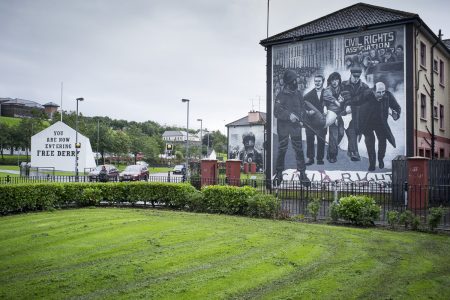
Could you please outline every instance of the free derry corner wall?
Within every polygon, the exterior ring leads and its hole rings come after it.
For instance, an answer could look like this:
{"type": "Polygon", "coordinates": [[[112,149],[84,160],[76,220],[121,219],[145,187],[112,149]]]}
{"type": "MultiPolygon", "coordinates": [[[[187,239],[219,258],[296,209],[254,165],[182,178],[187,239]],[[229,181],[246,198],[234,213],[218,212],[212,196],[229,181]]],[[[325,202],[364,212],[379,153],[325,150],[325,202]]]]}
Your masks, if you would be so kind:
{"type": "MultiPolygon", "coordinates": [[[[349,80],[352,68],[361,68],[360,80],[373,90],[376,83],[382,82],[401,108],[401,112],[398,119],[394,120],[392,108],[388,110],[387,124],[393,136],[387,142],[384,160],[384,166],[380,169],[377,152],[376,169],[369,171],[369,159],[364,134],[358,134],[357,145],[360,157],[359,161],[352,160],[348,153],[349,138],[347,133],[350,123],[354,117],[358,107],[354,106],[352,112],[342,116],[344,133],[341,131],[342,140],[339,141],[336,162],[331,163],[327,158],[329,145],[325,144],[324,159],[324,165],[317,165],[317,156],[314,155],[315,164],[306,166],[307,175],[311,181],[332,181],[336,180],[351,181],[365,180],[384,181],[391,181],[392,173],[392,159],[399,155],[406,155],[405,72],[405,50],[405,26],[400,25],[376,30],[368,30],[363,32],[339,35],[317,39],[273,45],[268,53],[269,68],[268,75],[270,81],[268,87],[268,112],[269,117],[268,136],[270,135],[269,175],[273,178],[276,173],[276,164],[279,147],[279,138],[277,130],[278,120],[274,112],[277,97],[285,87],[283,76],[286,70],[292,70],[297,74],[298,90],[304,97],[315,88],[314,79],[316,75],[324,75],[323,89],[327,88],[327,80],[332,73],[338,72],[342,80],[342,84],[349,80]]],[[[283,180],[298,180],[296,157],[290,138],[283,169],[283,180]]],[[[381,121],[378,117],[371,117],[364,121],[369,122],[366,126],[378,129],[381,121]]],[[[302,141],[304,156],[307,161],[307,149],[305,131],[303,127],[302,132],[302,141]]],[[[373,131],[375,138],[375,151],[378,152],[380,139],[373,131]]],[[[329,143],[329,124],[325,128],[326,132],[325,141],[329,143]]],[[[317,137],[313,145],[317,152],[317,137]]],[[[373,111],[372,114],[379,114],[379,111],[373,111]]]]}
{"type": "Polygon", "coordinates": [[[31,166],[41,168],[54,168],[55,170],[66,171],[75,171],[75,163],[76,155],[75,151],[78,150],[78,169],[80,173],[88,169],[95,168],[96,166],[89,138],[86,137],[79,133],[78,134],[78,141],[81,147],[75,150],[76,131],[72,128],[62,122],[58,122],[31,137],[31,166]]]}

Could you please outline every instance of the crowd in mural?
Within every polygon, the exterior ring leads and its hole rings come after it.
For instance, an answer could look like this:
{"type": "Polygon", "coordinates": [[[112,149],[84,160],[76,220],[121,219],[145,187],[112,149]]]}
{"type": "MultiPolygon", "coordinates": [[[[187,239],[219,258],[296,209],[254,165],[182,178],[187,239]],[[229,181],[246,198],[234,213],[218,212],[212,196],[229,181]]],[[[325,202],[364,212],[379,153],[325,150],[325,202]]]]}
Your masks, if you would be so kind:
{"type": "MultiPolygon", "coordinates": [[[[350,47],[345,48],[344,64],[343,68],[334,66],[300,67],[291,68],[279,65],[273,65],[273,85],[274,101],[273,112],[278,142],[275,152],[273,168],[276,178],[283,178],[282,172],[286,169],[285,160],[289,140],[295,153],[295,162],[300,180],[308,181],[305,171],[307,166],[315,164],[323,166],[325,158],[331,165],[338,161],[338,153],[342,140],[346,136],[346,149],[349,162],[361,162],[359,143],[363,137],[369,164],[366,169],[371,172],[376,170],[377,164],[379,169],[384,169],[387,142],[395,149],[397,144],[388,121],[389,116],[395,122],[401,117],[401,107],[394,94],[403,84],[403,46],[399,44],[395,45],[393,39],[383,47],[350,47]],[[303,139],[306,143],[306,151],[304,151],[303,139]]],[[[352,42],[357,43],[359,38],[354,38],[352,42]]]]}

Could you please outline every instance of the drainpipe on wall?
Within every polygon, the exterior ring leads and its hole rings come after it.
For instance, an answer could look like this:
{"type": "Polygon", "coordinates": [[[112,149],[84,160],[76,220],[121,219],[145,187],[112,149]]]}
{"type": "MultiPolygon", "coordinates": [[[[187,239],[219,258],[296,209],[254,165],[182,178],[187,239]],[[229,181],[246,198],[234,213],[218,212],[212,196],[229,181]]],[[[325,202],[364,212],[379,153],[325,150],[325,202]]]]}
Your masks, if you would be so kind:
{"type": "MultiPolygon", "coordinates": [[[[420,74],[421,70],[420,68],[416,75],[415,97],[414,101],[415,119],[415,127],[414,125],[415,131],[415,148],[414,155],[417,156],[418,154],[418,115],[417,100],[419,95],[418,94],[420,79],[420,74]]],[[[422,25],[420,22],[419,25],[416,30],[414,44],[415,42],[414,53],[414,63],[415,69],[416,69],[418,65],[417,60],[417,37],[419,34],[419,30],[422,25]]]]}
{"type": "Polygon", "coordinates": [[[434,85],[434,49],[439,42],[441,38],[442,34],[441,35],[441,30],[439,30],[438,38],[432,46],[430,52],[431,50],[431,64],[430,73],[431,79],[430,77],[431,82],[430,85],[430,91],[431,113],[431,134],[430,132],[431,138],[431,159],[434,160],[435,158],[435,144],[434,113],[434,94],[435,90],[434,85]]]}

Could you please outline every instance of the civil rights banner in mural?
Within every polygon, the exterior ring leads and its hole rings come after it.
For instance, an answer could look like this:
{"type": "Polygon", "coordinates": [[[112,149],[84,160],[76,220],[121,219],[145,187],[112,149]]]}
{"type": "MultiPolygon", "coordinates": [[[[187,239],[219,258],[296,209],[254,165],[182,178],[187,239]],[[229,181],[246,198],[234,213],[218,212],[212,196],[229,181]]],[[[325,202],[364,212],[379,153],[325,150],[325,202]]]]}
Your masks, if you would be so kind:
{"type": "Polygon", "coordinates": [[[391,181],[392,171],[392,159],[406,153],[406,135],[404,67],[405,55],[404,51],[405,37],[403,25],[380,30],[369,31],[314,40],[298,42],[274,46],[272,53],[272,94],[271,159],[272,176],[282,176],[284,180],[298,180],[300,174],[304,169],[310,180],[335,181],[391,181]]]}
{"type": "Polygon", "coordinates": [[[238,159],[245,163],[252,163],[252,162],[256,163],[257,169],[259,171],[264,171],[264,126],[259,125],[257,126],[243,126],[229,127],[228,154],[229,159],[238,159]]]}

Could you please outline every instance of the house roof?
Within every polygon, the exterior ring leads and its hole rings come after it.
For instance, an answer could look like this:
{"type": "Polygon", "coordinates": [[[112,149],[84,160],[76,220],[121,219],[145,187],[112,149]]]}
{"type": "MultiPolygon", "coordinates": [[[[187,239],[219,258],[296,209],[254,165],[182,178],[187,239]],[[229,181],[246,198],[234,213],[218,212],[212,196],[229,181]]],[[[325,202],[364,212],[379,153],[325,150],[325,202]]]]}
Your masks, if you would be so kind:
{"type": "Polygon", "coordinates": [[[59,107],[59,105],[52,102],[49,102],[43,105],[45,107],[59,107]]]}
{"type": "Polygon", "coordinates": [[[3,102],[3,100],[7,99],[7,101],[5,101],[1,104],[4,105],[16,105],[28,107],[33,108],[43,109],[43,106],[40,104],[34,101],[22,99],[15,98],[17,99],[7,98],[1,98],[3,102]]]}
{"type": "Polygon", "coordinates": [[[364,27],[372,25],[377,25],[381,24],[405,21],[418,18],[417,14],[376,6],[364,3],[358,3],[342,9],[310,22],[280,33],[263,40],[259,43],[266,45],[278,42],[295,39],[307,36],[333,32],[347,29],[364,27]]]}
{"type": "Polygon", "coordinates": [[[450,39],[447,39],[442,41],[446,47],[450,50],[450,39]]]}
{"type": "Polygon", "coordinates": [[[262,112],[258,112],[260,115],[260,121],[256,122],[249,122],[248,119],[248,115],[230,123],[225,125],[226,127],[231,126],[240,126],[259,125],[265,125],[266,123],[266,113],[262,112]]]}
{"type": "Polygon", "coordinates": [[[181,136],[185,136],[187,134],[183,131],[165,131],[162,136],[165,137],[181,136]]]}
{"type": "MultiPolygon", "coordinates": [[[[322,36],[333,35],[346,32],[351,32],[370,29],[380,27],[404,24],[414,22],[433,40],[439,40],[438,36],[421,20],[418,14],[411,13],[363,3],[357,3],[307,23],[280,33],[272,36],[260,41],[260,44],[265,47],[271,45],[292,42],[310,38],[315,38],[322,36]]],[[[439,42],[444,50],[447,50],[447,54],[450,56],[449,40],[444,40],[439,42]]]]}

